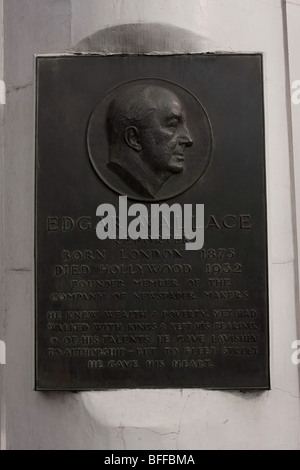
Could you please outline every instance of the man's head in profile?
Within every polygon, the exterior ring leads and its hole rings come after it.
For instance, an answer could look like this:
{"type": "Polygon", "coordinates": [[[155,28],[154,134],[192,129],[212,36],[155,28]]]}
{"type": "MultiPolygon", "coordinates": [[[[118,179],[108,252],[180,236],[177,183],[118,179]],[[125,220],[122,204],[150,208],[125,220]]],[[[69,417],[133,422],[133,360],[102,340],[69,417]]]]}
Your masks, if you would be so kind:
{"type": "Polygon", "coordinates": [[[154,198],[161,187],[172,175],[180,173],[184,170],[185,148],[193,145],[192,139],[187,127],[183,107],[178,97],[168,89],[152,85],[143,85],[137,84],[120,92],[110,103],[107,116],[107,127],[110,151],[108,167],[117,174],[134,190],[144,196],[154,198]]]}

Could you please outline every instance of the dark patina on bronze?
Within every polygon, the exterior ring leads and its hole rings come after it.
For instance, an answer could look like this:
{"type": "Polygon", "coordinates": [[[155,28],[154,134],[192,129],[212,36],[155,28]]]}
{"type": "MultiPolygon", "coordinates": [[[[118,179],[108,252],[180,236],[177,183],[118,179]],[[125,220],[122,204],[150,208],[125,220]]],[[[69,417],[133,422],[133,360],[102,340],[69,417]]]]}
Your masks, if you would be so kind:
{"type": "Polygon", "coordinates": [[[37,58],[36,189],[36,390],[95,390],[123,388],[269,389],[269,371],[267,243],[262,56],[258,54],[196,54],[165,56],[67,56],[37,58]],[[150,209],[153,204],[189,204],[205,206],[205,244],[200,251],[187,251],[184,240],[109,240],[99,240],[96,235],[98,204],[110,204],[118,208],[120,196],[128,196],[128,208],[138,201],[150,209]]]}

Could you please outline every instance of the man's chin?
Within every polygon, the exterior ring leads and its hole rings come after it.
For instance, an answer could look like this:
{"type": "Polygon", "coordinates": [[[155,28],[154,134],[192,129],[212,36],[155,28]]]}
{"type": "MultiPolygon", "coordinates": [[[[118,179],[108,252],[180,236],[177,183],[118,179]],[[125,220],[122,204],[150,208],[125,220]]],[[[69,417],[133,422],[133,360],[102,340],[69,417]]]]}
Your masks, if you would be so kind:
{"type": "Polygon", "coordinates": [[[177,174],[183,172],[184,168],[184,165],[182,163],[178,163],[173,165],[169,168],[170,173],[177,174]]]}

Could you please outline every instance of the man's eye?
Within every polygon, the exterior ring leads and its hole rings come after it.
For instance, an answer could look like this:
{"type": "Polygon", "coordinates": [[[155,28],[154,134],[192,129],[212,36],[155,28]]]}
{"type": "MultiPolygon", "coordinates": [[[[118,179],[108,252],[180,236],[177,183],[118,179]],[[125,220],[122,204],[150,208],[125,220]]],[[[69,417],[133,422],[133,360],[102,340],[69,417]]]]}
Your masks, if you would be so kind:
{"type": "Polygon", "coordinates": [[[172,128],[176,128],[177,127],[179,123],[178,120],[173,120],[168,122],[168,127],[172,128]]]}

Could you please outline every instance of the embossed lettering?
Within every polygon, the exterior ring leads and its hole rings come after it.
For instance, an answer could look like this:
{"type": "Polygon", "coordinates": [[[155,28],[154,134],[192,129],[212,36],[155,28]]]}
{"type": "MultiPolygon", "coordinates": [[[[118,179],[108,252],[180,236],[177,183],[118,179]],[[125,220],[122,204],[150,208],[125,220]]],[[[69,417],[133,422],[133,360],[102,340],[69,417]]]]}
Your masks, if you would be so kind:
{"type": "Polygon", "coordinates": [[[141,300],[195,300],[197,299],[197,295],[193,292],[134,292],[133,294],[136,299],[141,300]]]}
{"type": "Polygon", "coordinates": [[[65,262],[71,260],[79,261],[82,260],[86,261],[87,260],[104,260],[106,257],[106,250],[75,250],[71,251],[67,250],[63,250],[62,253],[62,260],[65,262]]]}
{"type": "Polygon", "coordinates": [[[112,360],[108,362],[108,367],[111,368],[138,368],[139,366],[139,362],[136,360],[127,360],[129,361],[124,360],[120,360],[116,361],[117,360],[112,360]]]}
{"type": "Polygon", "coordinates": [[[194,360],[182,359],[184,360],[173,360],[172,365],[173,368],[201,368],[199,369],[205,368],[209,368],[214,367],[214,366],[213,362],[209,359],[203,359],[205,360],[200,359],[194,360]]]}
{"type": "Polygon", "coordinates": [[[48,217],[47,220],[47,230],[50,231],[57,231],[58,229],[58,221],[59,221],[58,217],[48,217]]]}
{"type": "Polygon", "coordinates": [[[180,343],[204,343],[205,341],[205,336],[203,335],[181,335],[177,337],[177,342],[180,343]]]}
{"type": "Polygon", "coordinates": [[[102,360],[89,360],[88,363],[88,368],[91,369],[98,369],[103,368],[104,365],[102,360]]]}
{"type": "Polygon", "coordinates": [[[75,293],[54,293],[50,294],[50,300],[54,302],[62,302],[75,301],[79,301],[83,300],[88,301],[94,300],[95,301],[104,300],[106,293],[107,292],[93,292],[87,293],[77,292],[75,293]]]}
{"type": "Polygon", "coordinates": [[[221,349],[225,357],[226,356],[231,356],[229,355],[240,356],[246,355],[250,356],[257,355],[258,353],[258,349],[257,347],[249,348],[245,347],[241,347],[227,348],[229,347],[221,349]]]}
{"type": "Polygon", "coordinates": [[[240,300],[247,299],[248,299],[249,295],[248,291],[205,291],[204,293],[207,297],[211,299],[226,300],[231,300],[236,299],[234,300],[242,299],[240,300]]]}
{"type": "Polygon", "coordinates": [[[48,323],[47,327],[50,331],[59,332],[69,332],[74,331],[83,332],[89,330],[89,325],[85,323],[63,323],[65,324],[57,323],[48,323]]]}
{"type": "Polygon", "coordinates": [[[178,281],[175,279],[134,279],[133,281],[134,285],[141,287],[178,287],[178,281]]]}
{"type": "Polygon", "coordinates": [[[162,360],[147,360],[146,363],[146,367],[149,368],[164,368],[165,366],[165,362],[162,360]]]}
{"type": "Polygon", "coordinates": [[[121,259],[177,259],[182,259],[183,257],[183,250],[179,250],[175,249],[171,250],[166,249],[161,251],[157,250],[132,250],[128,253],[125,252],[125,250],[121,250],[120,253],[121,259]]]}
{"type": "Polygon", "coordinates": [[[62,276],[80,276],[78,275],[86,276],[91,273],[91,268],[87,265],[56,265],[55,268],[55,275],[59,277],[62,276]]]}

